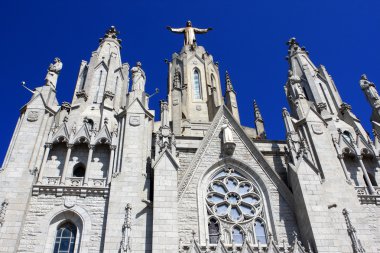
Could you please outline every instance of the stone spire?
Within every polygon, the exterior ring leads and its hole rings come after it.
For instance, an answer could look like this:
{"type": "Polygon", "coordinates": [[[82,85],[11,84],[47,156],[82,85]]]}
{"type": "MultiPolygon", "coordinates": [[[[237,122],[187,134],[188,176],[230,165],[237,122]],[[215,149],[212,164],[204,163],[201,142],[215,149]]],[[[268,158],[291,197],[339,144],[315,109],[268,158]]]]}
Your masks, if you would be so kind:
{"type": "Polygon", "coordinates": [[[228,91],[229,92],[234,91],[230,77],[228,71],[226,71],[225,76],[226,92],[228,91]]]}
{"type": "Polygon", "coordinates": [[[288,55],[286,58],[289,64],[288,79],[285,87],[291,110],[293,115],[297,114],[296,118],[301,119],[306,115],[310,107],[314,107],[325,119],[333,115],[337,116],[340,112],[340,105],[343,103],[331,77],[326,70],[324,66],[316,67],[309,57],[309,53],[306,51],[305,47],[301,47],[294,37],[287,42],[288,48],[288,55]]]}
{"type": "Polygon", "coordinates": [[[169,117],[168,102],[166,101],[161,100],[160,102],[161,112],[161,125],[156,135],[156,158],[166,147],[171,153],[175,154],[175,138],[171,130],[169,123],[169,117]]]}
{"type": "Polygon", "coordinates": [[[101,43],[105,41],[107,39],[113,39],[115,40],[120,44],[122,40],[116,37],[121,33],[114,27],[116,26],[111,26],[106,32],[104,36],[102,37],[104,38],[100,38],[99,41],[101,43]]]}
{"type": "Polygon", "coordinates": [[[239,114],[237,100],[236,96],[236,92],[234,91],[232,83],[228,72],[226,70],[225,79],[226,90],[225,95],[225,102],[227,107],[233,115],[237,121],[239,123],[240,123],[240,119],[239,114]]]}
{"type": "Polygon", "coordinates": [[[256,102],[256,100],[255,99],[253,103],[255,118],[255,123],[257,135],[258,140],[259,139],[266,139],[266,135],[264,127],[264,121],[262,117],[261,113],[258,106],[256,102]]]}

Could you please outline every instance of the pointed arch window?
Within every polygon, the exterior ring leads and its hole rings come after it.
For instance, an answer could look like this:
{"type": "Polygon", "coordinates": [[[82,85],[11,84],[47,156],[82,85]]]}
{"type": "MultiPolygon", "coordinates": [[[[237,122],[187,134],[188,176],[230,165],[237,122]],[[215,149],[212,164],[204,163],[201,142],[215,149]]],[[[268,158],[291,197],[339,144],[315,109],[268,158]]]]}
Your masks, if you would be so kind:
{"type": "Polygon", "coordinates": [[[219,240],[220,230],[219,224],[217,220],[217,219],[212,217],[212,218],[209,219],[208,229],[209,235],[209,242],[212,244],[217,244],[219,240]]]}
{"type": "Polygon", "coordinates": [[[351,144],[353,143],[353,139],[351,133],[348,131],[344,131],[342,135],[345,140],[349,143],[351,144]]]}
{"type": "Polygon", "coordinates": [[[84,89],[87,76],[88,69],[86,67],[83,71],[82,77],[80,90],[83,90],[84,89]]]}
{"type": "Polygon", "coordinates": [[[198,69],[194,69],[193,74],[193,90],[194,96],[193,94],[194,99],[202,99],[201,84],[201,78],[200,73],[198,69]]]}
{"type": "Polygon", "coordinates": [[[265,226],[263,222],[259,220],[258,219],[255,223],[255,236],[257,244],[259,241],[260,243],[261,244],[266,244],[267,242],[266,235],[265,226]]]}
{"type": "Polygon", "coordinates": [[[76,236],[77,234],[77,229],[75,225],[71,222],[67,222],[58,227],[56,235],[55,244],[53,253],[72,253],[74,252],[76,236]]]}
{"type": "Polygon", "coordinates": [[[267,234],[264,201],[260,191],[255,183],[241,173],[231,168],[227,168],[220,171],[213,176],[210,181],[207,189],[206,202],[207,212],[209,216],[208,230],[210,243],[215,243],[215,239],[224,238],[231,238],[235,244],[242,244],[245,240],[252,244],[256,244],[260,241],[261,244],[267,244],[267,234]],[[216,223],[219,229],[223,227],[222,235],[216,237],[214,234],[216,223]]]}
{"type": "Polygon", "coordinates": [[[96,95],[94,101],[94,103],[100,103],[102,102],[105,88],[105,72],[102,68],[102,70],[98,71],[97,80],[97,88],[96,95]]]}

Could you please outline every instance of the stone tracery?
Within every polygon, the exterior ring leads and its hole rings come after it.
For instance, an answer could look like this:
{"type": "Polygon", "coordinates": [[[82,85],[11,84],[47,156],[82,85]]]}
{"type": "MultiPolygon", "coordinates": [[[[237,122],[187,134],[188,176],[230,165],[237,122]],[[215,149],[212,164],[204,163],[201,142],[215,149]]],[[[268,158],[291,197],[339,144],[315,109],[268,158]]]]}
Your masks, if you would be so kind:
{"type": "Polygon", "coordinates": [[[257,243],[259,239],[261,243],[266,243],[265,227],[264,206],[261,195],[256,185],[234,169],[228,168],[217,173],[211,180],[207,188],[206,203],[208,215],[210,216],[209,227],[209,231],[210,243],[215,242],[215,225],[218,220],[218,227],[223,228],[222,239],[228,243],[232,243],[242,244],[245,239],[251,243],[257,243]]]}

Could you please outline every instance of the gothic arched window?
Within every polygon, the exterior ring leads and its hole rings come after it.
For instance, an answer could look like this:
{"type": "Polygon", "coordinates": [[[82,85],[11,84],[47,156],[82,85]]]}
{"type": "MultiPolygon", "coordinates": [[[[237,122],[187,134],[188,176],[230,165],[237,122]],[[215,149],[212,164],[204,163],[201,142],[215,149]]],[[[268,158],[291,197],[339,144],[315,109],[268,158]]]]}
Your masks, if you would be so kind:
{"type": "Polygon", "coordinates": [[[264,202],[260,192],[254,182],[233,169],[229,168],[221,171],[212,177],[207,189],[206,201],[207,205],[207,212],[210,217],[209,222],[209,233],[210,243],[216,243],[210,229],[211,221],[218,225],[218,232],[220,227],[223,227],[222,238],[232,238],[233,242],[237,244],[241,244],[246,240],[251,243],[257,243],[266,244],[267,232],[265,222],[264,202]]]}
{"type": "Polygon", "coordinates": [[[266,244],[267,242],[266,236],[265,227],[264,223],[259,220],[258,219],[255,223],[255,234],[256,242],[260,242],[262,244],[266,244]]]}
{"type": "Polygon", "coordinates": [[[105,80],[106,80],[104,71],[102,70],[101,70],[97,72],[97,83],[98,81],[96,95],[94,101],[94,103],[101,103],[103,99],[104,92],[105,86],[105,80]]]}
{"type": "Polygon", "coordinates": [[[193,76],[193,83],[194,99],[202,99],[201,86],[201,79],[200,74],[198,69],[194,69],[193,76]]]}
{"type": "Polygon", "coordinates": [[[71,222],[67,222],[58,227],[56,235],[55,244],[53,253],[72,253],[74,252],[77,230],[76,226],[72,223],[71,222]]]}
{"type": "Polygon", "coordinates": [[[216,218],[211,217],[213,218],[210,218],[208,225],[209,238],[209,242],[212,244],[217,244],[219,240],[220,230],[219,224],[216,218]]]}
{"type": "Polygon", "coordinates": [[[353,139],[351,133],[347,131],[344,131],[342,135],[345,140],[349,143],[351,144],[353,143],[353,139]]]}

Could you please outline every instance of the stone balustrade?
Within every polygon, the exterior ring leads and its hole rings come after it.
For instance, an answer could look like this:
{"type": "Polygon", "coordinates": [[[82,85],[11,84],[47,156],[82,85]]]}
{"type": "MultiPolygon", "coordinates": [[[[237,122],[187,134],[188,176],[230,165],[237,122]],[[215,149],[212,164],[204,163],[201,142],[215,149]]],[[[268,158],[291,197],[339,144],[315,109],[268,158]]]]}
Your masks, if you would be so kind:
{"type": "Polygon", "coordinates": [[[64,184],[61,184],[61,177],[42,177],[42,183],[36,183],[33,187],[33,195],[46,194],[54,194],[58,196],[66,195],[77,195],[83,197],[89,195],[93,195],[97,196],[102,195],[107,198],[109,190],[107,184],[107,178],[89,178],[87,184],[84,181],[84,177],[66,177],[64,184]]]}
{"type": "Polygon", "coordinates": [[[356,186],[355,189],[357,193],[359,199],[362,205],[363,204],[373,204],[380,205],[380,187],[378,186],[374,186],[375,192],[375,194],[370,194],[367,187],[365,186],[356,186]]]}

